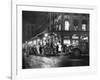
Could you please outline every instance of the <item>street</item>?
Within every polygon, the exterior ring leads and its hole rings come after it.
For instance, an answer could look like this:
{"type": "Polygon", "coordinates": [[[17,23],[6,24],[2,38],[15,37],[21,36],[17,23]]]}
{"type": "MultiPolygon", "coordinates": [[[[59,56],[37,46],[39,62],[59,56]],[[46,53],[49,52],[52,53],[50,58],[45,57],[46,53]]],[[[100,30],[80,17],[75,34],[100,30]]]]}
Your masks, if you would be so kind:
{"type": "Polygon", "coordinates": [[[74,58],[76,57],[64,56],[54,56],[50,57],[36,56],[31,55],[27,57],[25,61],[26,64],[24,64],[24,68],[27,68],[25,69],[30,68],[46,68],[59,67],[65,67],[78,66],[89,66],[89,61],[88,56],[80,57],[76,58],[78,57],[74,58]]]}

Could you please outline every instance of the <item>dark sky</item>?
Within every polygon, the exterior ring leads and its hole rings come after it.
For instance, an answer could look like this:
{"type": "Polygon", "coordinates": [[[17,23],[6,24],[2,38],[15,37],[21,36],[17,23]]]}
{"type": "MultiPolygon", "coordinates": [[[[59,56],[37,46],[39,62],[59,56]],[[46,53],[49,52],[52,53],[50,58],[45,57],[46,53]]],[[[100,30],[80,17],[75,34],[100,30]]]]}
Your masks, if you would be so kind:
{"type": "Polygon", "coordinates": [[[47,29],[48,25],[49,25],[49,21],[48,12],[43,12],[29,11],[22,11],[22,31],[23,29],[22,34],[23,38],[23,42],[25,42],[25,41],[30,39],[39,33],[40,33],[47,29]]]}
{"type": "Polygon", "coordinates": [[[24,11],[22,12],[23,14],[23,20],[24,20],[33,24],[40,24],[46,21],[43,21],[46,19],[47,21],[48,13],[46,12],[42,12],[30,11],[24,11]]]}

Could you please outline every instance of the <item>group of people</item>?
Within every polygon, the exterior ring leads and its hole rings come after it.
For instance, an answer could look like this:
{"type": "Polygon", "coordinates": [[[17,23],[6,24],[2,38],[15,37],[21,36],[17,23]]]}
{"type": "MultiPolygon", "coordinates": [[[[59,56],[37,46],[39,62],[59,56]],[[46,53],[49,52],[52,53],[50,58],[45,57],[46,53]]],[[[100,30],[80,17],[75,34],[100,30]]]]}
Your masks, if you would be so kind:
{"type": "MultiPolygon", "coordinates": [[[[64,51],[63,45],[61,44],[61,40],[54,36],[52,36],[48,39],[47,37],[45,40],[37,40],[34,44],[34,41],[27,42],[27,40],[23,45],[23,54],[26,55],[41,55],[46,56],[49,55],[47,56],[52,55],[58,55],[58,54],[63,52],[61,51],[64,51]]],[[[65,46],[64,45],[64,47],[65,47],[65,46]]]]}

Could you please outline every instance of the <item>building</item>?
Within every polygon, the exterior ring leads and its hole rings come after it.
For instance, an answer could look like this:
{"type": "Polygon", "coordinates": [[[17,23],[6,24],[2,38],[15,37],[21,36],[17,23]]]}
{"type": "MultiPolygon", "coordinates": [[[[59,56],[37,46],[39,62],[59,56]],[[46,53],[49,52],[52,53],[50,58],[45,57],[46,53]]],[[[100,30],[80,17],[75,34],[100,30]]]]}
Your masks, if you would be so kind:
{"type": "Polygon", "coordinates": [[[61,39],[62,46],[63,45],[71,45],[75,46],[74,45],[79,47],[83,53],[89,53],[89,14],[75,13],[55,13],[57,12],[53,13],[52,12],[48,15],[50,16],[50,21],[49,25],[50,24],[48,28],[49,32],[53,32],[59,35],[60,35],[61,39]]]}

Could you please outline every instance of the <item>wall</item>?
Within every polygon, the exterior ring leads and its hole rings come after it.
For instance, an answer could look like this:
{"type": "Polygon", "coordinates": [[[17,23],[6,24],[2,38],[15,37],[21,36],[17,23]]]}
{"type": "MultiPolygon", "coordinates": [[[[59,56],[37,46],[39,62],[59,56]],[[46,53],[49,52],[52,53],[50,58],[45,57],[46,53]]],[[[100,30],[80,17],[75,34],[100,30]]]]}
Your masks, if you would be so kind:
{"type": "MultiPolygon", "coordinates": [[[[11,1],[9,0],[1,0],[0,5],[0,55],[1,53],[0,60],[0,80],[8,80],[10,75],[10,68],[11,66],[10,67],[11,62],[10,64],[11,57],[10,52],[11,54],[11,10],[10,12],[11,8],[11,1]]],[[[99,38],[100,31],[99,31],[100,29],[99,24],[100,26],[99,22],[100,24],[99,20],[100,22],[100,0],[30,0],[28,1],[40,2],[55,3],[69,4],[73,4],[86,5],[95,5],[97,8],[98,9],[97,14],[97,26],[95,26],[97,29],[97,33],[98,35],[97,34],[98,43],[97,48],[99,48],[100,40],[100,36],[99,38]]],[[[98,62],[98,72],[97,74],[84,76],[85,75],[81,76],[83,75],[79,76],[73,76],[71,77],[72,76],[60,77],[51,78],[43,79],[38,79],[41,80],[98,80],[100,79],[99,75],[100,77],[100,68],[99,70],[100,66],[100,58],[99,57],[97,62],[98,62]]],[[[98,54],[98,57],[100,56],[100,54],[98,54]]],[[[100,52],[99,50],[98,53],[100,52]]]]}

